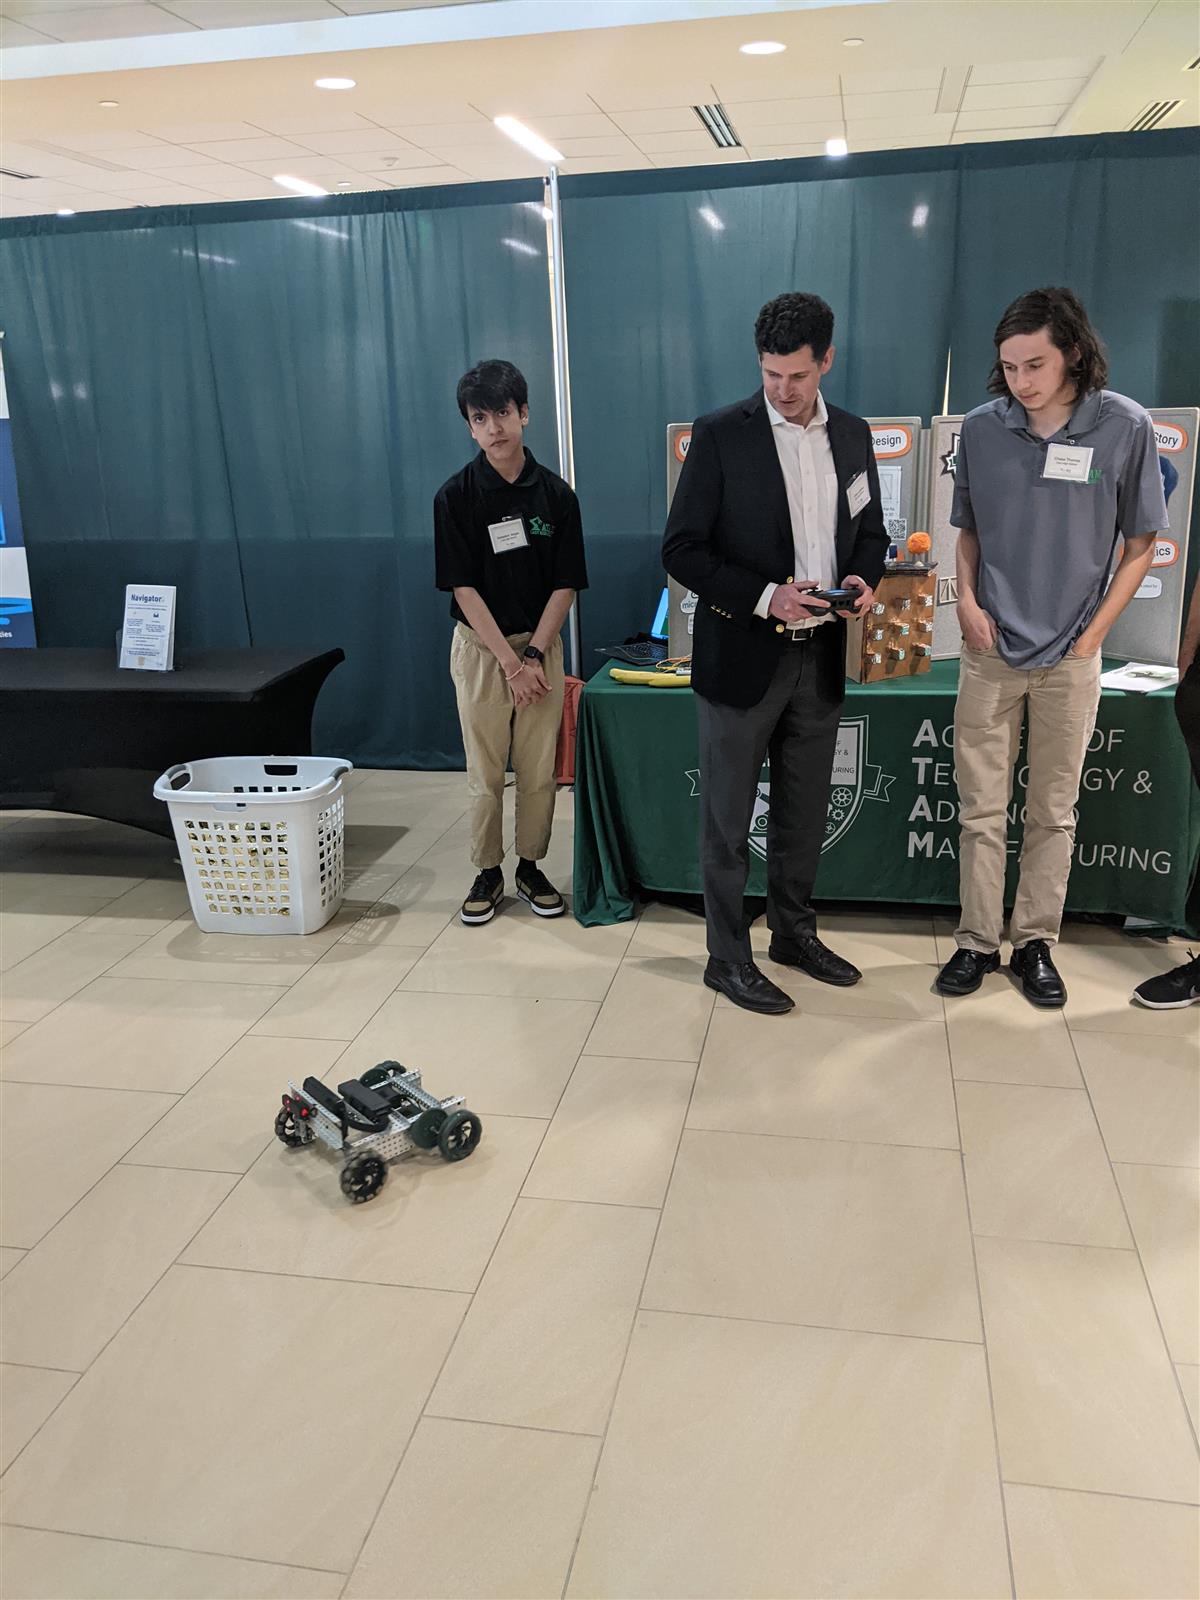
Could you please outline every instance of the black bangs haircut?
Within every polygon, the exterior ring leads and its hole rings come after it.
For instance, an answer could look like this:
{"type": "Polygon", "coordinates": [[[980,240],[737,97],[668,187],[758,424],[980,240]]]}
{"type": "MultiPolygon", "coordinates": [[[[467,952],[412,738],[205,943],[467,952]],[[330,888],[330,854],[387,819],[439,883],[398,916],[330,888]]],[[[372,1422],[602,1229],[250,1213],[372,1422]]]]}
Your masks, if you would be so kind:
{"type": "Polygon", "coordinates": [[[524,376],[512,363],[501,360],[488,360],[479,363],[462,376],[457,387],[457,404],[465,421],[469,408],[487,411],[500,411],[510,402],[520,409],[528,403],[528,388],[524,376]]]}

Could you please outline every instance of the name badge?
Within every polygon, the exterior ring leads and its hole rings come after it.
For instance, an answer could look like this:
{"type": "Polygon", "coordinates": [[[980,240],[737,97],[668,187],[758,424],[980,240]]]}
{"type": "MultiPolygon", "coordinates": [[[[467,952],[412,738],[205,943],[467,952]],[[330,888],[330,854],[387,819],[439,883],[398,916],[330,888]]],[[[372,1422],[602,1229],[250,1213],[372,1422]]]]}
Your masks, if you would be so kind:
{"type": "Polygon", "coordinates": [[[488,526],[493,552],[497,554],[528,547],[528,542],[523,519],[519,515],[488,526]]]}
{"type": "Polygon", "coordinates": [[[1052,444],[1047,445],[1043,478],[1072,482],[1088,483],[1094,448],[1052,444]]]}
{"type": "Polygon", "coordinates": [[[870,498],[870,490],[866,472],[859,472],[847,487],[847,498],[851,517],[857,516],[865,507],[868,503],[870,498]]]}

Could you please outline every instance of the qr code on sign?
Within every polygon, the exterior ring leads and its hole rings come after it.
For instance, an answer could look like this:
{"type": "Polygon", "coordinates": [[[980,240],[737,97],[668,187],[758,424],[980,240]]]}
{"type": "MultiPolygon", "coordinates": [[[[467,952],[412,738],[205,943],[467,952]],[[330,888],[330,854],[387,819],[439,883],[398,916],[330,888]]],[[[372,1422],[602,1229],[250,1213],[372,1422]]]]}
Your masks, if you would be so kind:
{"type": "Polygon", "coordinates": [[[886,521],[886,531],[889,542],[898,543],[906,540],[908,528],[906,518],[898,517],[888,517],[886,521]]]}

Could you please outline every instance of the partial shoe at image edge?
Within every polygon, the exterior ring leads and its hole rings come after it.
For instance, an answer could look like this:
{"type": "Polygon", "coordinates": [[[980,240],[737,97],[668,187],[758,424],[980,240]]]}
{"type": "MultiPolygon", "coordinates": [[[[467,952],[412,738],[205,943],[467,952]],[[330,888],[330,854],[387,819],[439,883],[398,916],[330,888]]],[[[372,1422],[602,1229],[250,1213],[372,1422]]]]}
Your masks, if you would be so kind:
{"type": "Polygon", "coordinates": [[[1175,968],[1146,980],[1134,989],[1132,999],[1141,1006],[1151,1009],[1177,1009],[1200,1003],[1200,957],[1189,951],[1189,960],[1175,968]]]}

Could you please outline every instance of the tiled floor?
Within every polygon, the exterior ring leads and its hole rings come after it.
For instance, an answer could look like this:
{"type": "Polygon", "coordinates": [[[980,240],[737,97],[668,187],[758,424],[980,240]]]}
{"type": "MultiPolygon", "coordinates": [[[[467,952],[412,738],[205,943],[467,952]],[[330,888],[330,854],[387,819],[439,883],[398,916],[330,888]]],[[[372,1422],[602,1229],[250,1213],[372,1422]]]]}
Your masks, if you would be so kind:
{"type": "MultiPolygon", "coordinates": [[[[197,933],[169,843],[89,820],[0,813],[0,1105],[3,1111],[0,1590],[5,1600],[166,1597],[855,1597],[1192,1600],[1197,1592],[1197,1187],[1200,1162],[1200,1011],[1149,1013],[1127,1003],[1133,983],[1182,959],[1182,945],[1134,943],[1102,928],[1070,927],[1060,957],[1072,995],[1065,1014],[1035,1013],[1000,974],[976,997],[946,1007],[930,986],[952,930],[944,916],[830,913],[824,932],[867,976],[848,992],[772,969],[799,1004],[785,1020],[748,1017],[701,986],[702,925],[662,906],[617,929],[539,922],[512,900],[492,927],[464,930],[454,916],[469,879],[462,775],[369,773],[351,779],[346,907],[318,936],[259,940],[197,933]],[[283,1149],[270,1126],[288,1077],[340,1081],[387,1057],[418,1066],[437,1093],[463,1093],[486,1127],[470,1161],[401,1163],[371,1205],[348,1206],[325,1151],[283,1149]]],[[[549,874],[570,884],[571,796],[562,796],[549,874]]]]}

